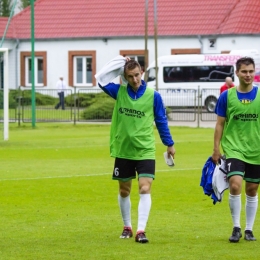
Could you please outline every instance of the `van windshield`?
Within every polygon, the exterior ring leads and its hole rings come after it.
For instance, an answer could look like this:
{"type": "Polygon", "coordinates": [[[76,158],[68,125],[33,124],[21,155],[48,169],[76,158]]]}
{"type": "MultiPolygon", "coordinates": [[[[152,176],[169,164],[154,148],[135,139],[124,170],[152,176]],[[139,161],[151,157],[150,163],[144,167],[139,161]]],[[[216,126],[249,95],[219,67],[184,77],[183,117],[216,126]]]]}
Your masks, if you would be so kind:
{"type": "Polygon", "coordinates": [[[156,78],[156,72],[155,68],[152,68],[148,69],[146,73],[147,73],[147,82],[152,81],[154,81],[156,78]]]}
{"type": "Polygon", "coordinates": [[[234,70],[233,66],[169,66],[163,68],[163,79],[165,83],[178,82],[203,82],[207,81],[212,82],[224,82],[226,77],[230,77],[234,80],[234,70]]]}

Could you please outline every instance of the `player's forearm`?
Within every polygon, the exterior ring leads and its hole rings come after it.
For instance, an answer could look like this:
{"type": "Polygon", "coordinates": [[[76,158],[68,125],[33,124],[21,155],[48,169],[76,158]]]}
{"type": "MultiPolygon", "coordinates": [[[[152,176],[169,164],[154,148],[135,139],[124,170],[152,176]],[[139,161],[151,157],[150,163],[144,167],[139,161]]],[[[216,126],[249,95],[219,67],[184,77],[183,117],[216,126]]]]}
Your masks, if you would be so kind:
{"type": "Polygon", "coordinates": [[[216,127],[214,135],[214,144],[213,151],[219,151],[220,149],[220,142],[222,137],[223,129],[219,128],[221,127],[216,127]]]}
{"type": "Polygon", "coordinates": [[[219,151],[220,149],[220,142],[223,134],[224,124],[221,122],[217,122],[216,125],[214,135],[214,144],[213,151],[219,151]]]}
{"type": "Polygon", "coordinates": [[[161,118],[159,121],[158,117],[155,121],[156,127],[159,133],[162,143],[166,146],[170,147],[174,145],[174,142],[171,135],[170,130],[168,126],[168,123],[166,118],[164,119],[161,118]]]}
{"type": "Polygon", "coordinates": [[[212,159],[215,163],[219,163],[218,162],[221,156],[220,147],[220,143],[222,136],[223,132],[224,124],[220,123],[217,122],[215,129],[214,136],[214,143],[213,150],[212,159]]]}

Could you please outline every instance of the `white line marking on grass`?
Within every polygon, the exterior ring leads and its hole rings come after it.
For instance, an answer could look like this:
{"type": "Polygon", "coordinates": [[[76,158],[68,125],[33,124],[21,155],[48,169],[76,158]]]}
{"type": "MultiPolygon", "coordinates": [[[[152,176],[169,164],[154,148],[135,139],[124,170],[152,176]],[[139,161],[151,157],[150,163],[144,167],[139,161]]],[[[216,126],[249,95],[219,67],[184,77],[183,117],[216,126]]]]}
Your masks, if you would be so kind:
{"type": "MultiPolygon", "coordinates": [[[[81,148],[85,148],[86,149],[90,147],[108,147],[108,145],[103,145],[99,144],[91,145],[85,144],[87,145],[83,145],[65,146],[38,146],[16,147],[12,147],[7,149],[10,150],[36,150],[49,149],[58,151],[59,149],[63,150],[62,149],[81,148]]],[[[6,150],[6,147],[0,147],[0,150],[6,150]]]]}
{"type": "MultiPolygon", "coordinates": [[[[33,150],[48,149],[53,150],[79,148],[84,148],[88,149],[90,147],[107,147],[110,145],[106,144],[91,144],[87,143],[84,145],[76,145],[78,144],[73,145],[65,146],[67,145],[59,146],[53,146],[51,143],[50,146],[39,146],[39,144],[35,144],[34,146],[30,146],[28,143],[26,147],[18,147],[20,146],[12,147],[8,147],[8,151],[9,150],[33,150]]],[[[199,143],[206,142],[210,142],[213,140],[188,140],[190,141],[184,140],[178,140],[180,141],[176,141],[175,144],[184,143],[188,143],[201,142],[199,143]]],[[[0,151],[2,150],[6,150],[7,148],[6,146],[2,146],[4,147],[0,147],[0,151]]],[[[161,144],[161,141],[156,141],[155,143],[157,144],[161,144]]]]}
{"type": "MultiPolygon", "coordinates": [[[[210,142],[213,140],[204,140],[206,139],[202,140],[198,140],[194,139],[196,140],[179,140],[175,141],[175,144],[182,143],[188,143],[201,142],[199,143],[204,142],[210,142]]],[[[161,144],[161,142],[159,141],[154,142],[157,144],[161,144]]]]}
{"type": "MultiPolygon", "coordinates": [[[[16,178],[4,179],[0,179],[0,183],[2,181],[14,181],[29,180],[33,180],[50,179],[68,178],[81,177],[90,177],[97,176],[112,175],[112,172],[108,173],[92,174],[81,175],[77,175],[61,176],[50,176],[40,177],[22,178],[16,178]]],[[[194,170],[198,170],[202,168],[184,168],[182,169],[177,169],[159,170],[155,171],[158,172],[162,172],[177,171],[183,171],[194,170]]]]}

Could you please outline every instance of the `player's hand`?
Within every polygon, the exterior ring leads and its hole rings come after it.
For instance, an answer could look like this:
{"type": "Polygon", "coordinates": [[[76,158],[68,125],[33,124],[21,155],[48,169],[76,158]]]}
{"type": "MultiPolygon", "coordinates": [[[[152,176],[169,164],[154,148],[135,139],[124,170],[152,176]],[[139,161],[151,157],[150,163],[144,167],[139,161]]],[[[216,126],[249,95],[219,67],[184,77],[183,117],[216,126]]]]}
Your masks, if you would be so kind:
{"type": "Polygon", "coordinates": [[[169,146],[171,147],[167,147],[168,158],[170,158],[170,154],[174,159],[174,156],[176,152],[174,146],[169,146]]]}
{"type": "Polygon", "coordinates": [[[127,62],[131,60],[131,58],[127,56],[125,57],[126,61],[127,62]]]}
{"type": "Polygon", "coordinates": [[[212,161],[216,164],[218,164],[219,161],[222,156],[219,150],[213,150],[212,159],[212,161]]]}

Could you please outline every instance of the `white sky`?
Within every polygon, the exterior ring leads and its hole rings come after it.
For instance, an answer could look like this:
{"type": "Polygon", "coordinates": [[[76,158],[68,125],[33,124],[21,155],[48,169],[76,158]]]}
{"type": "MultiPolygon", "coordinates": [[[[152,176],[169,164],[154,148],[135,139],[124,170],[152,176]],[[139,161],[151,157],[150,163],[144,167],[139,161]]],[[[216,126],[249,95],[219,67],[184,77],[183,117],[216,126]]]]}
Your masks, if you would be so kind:
{"type": "MultiPolygon", "coordinates": [[[[17,0],[16,6],[15,7],[14,14],[16,14],[21,11],[20,4],[21,6],[21,1],[19,0],[17,0]]],[[[15,0],[10,1],[13,3],[11,4],[15,3],[15,0]]]]}

